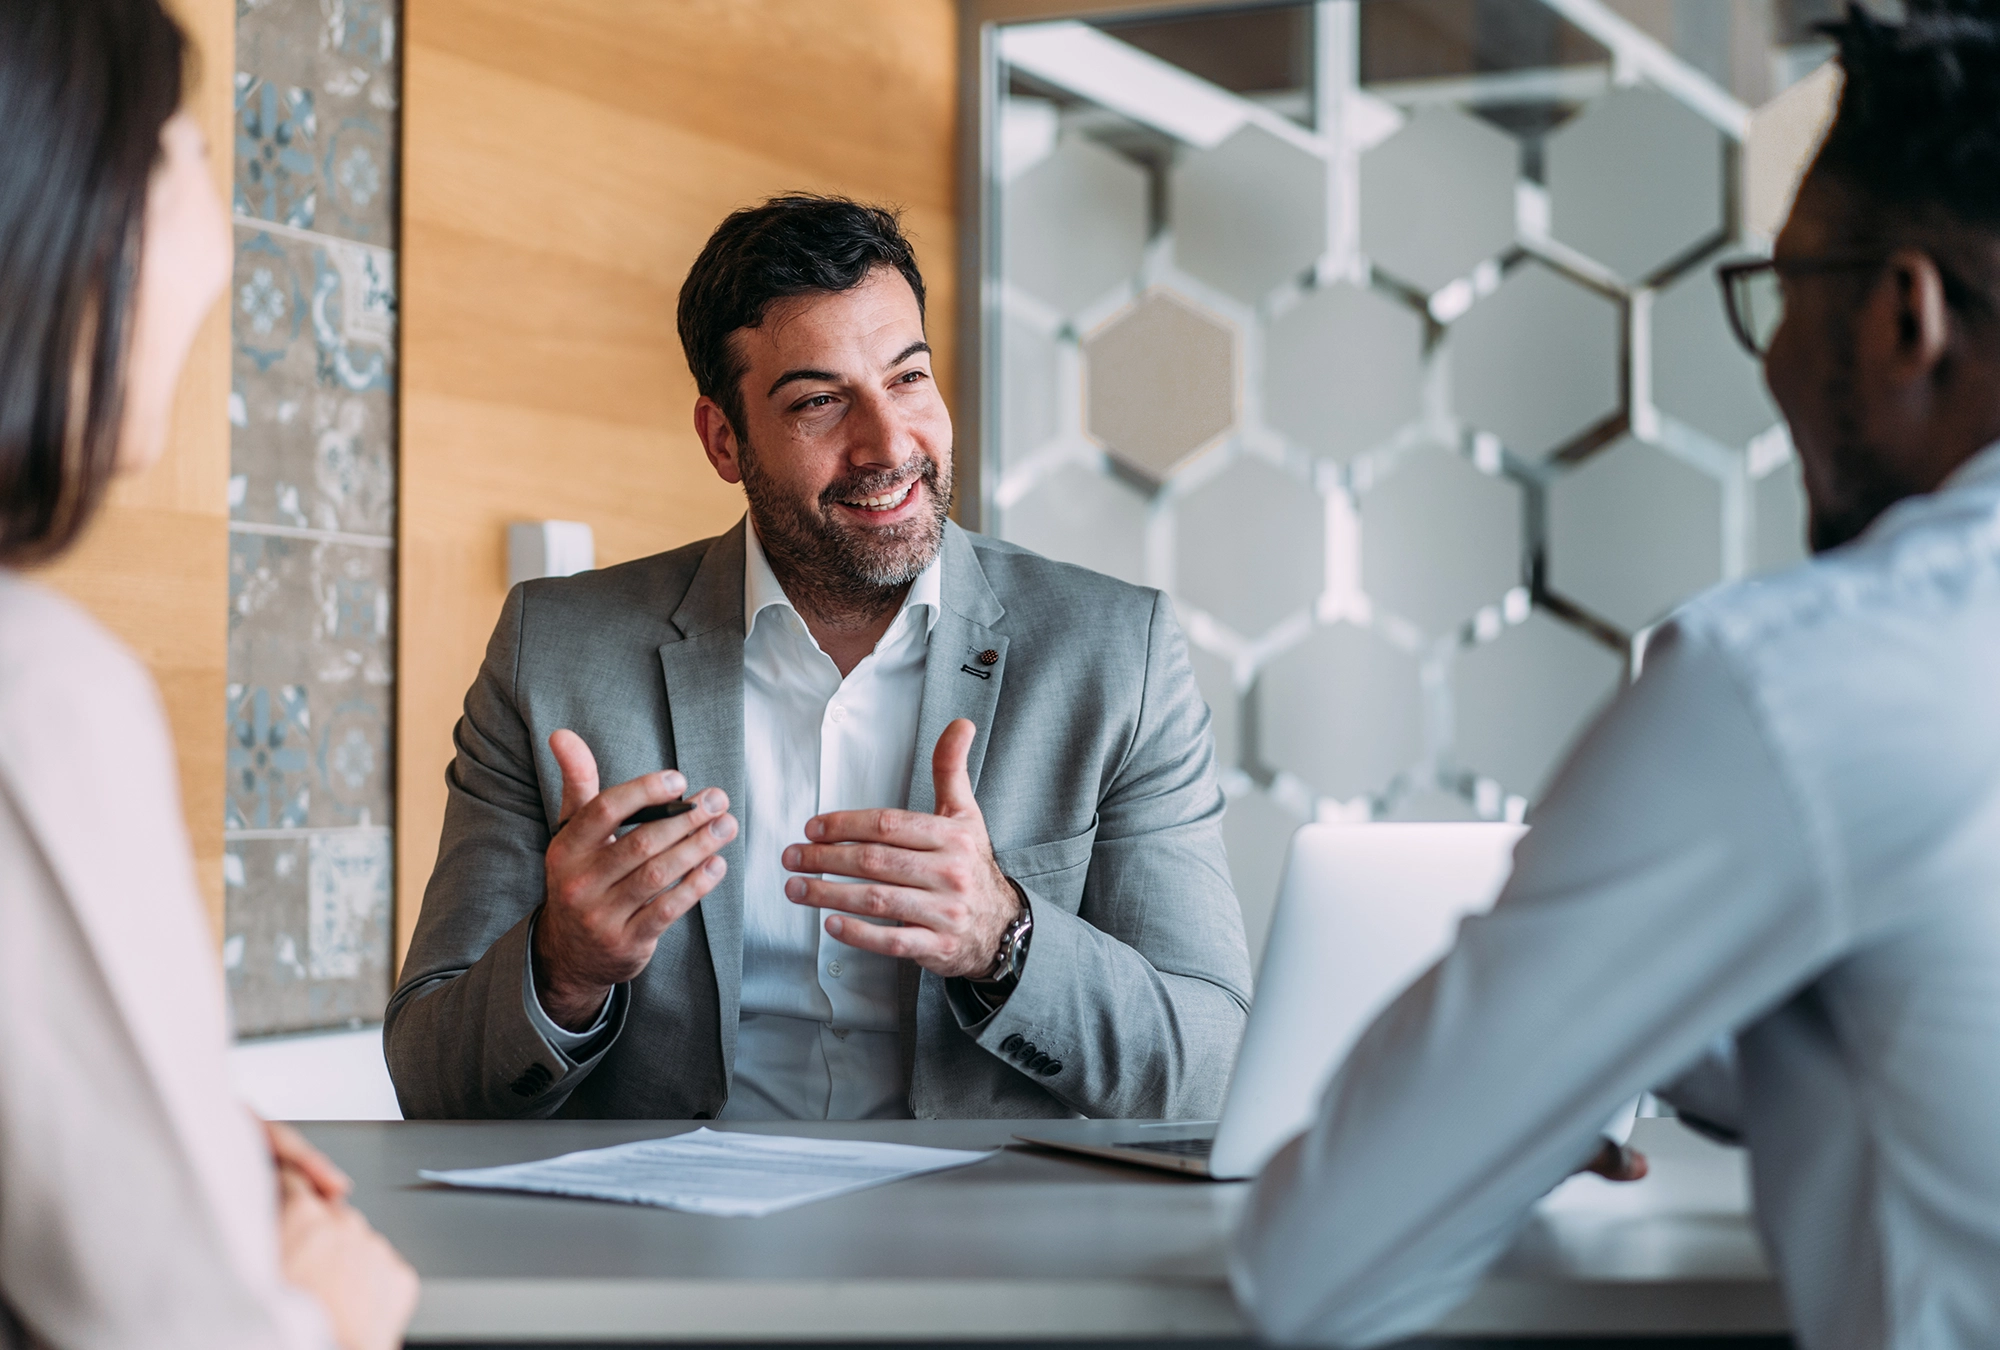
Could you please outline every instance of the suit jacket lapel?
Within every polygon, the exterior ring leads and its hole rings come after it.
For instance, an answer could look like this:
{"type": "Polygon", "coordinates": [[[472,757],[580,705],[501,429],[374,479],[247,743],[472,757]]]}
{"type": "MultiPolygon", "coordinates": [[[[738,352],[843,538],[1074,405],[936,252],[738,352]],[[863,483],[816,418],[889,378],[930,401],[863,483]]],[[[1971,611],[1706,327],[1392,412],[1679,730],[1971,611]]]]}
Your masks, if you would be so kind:
{"type": "MultiPolygon", "coordinates": [[[[973,721],[977,731],[968,755],[968,773],[973,789],[977,790],[1006,665],[1008,637],[992,628],[1006,612],[991,589],[967,536],[956,524],[947,522],[942,552],[942,611],[929,637],[924,686],[908,799],[909,811],[933,812],[936,801],[931,759],[938,739],[949,722],[962,717],[973,721]]],[[[914,1079],[921,972],[913,962],[903,961],[899,973],[899,1027],[906,1090],[914,1079]]]]}
{"type": "Polygon", "coordinates": [[[672,620],[681,638],[659,647],[676,760],[692,791],[717,785],[729,794],[732,811],[745,828],[721,851],[730,867],[723,880],[698,906],[715,974],[720,1004],[718,1011],[724,1064],[733,1067],[742,978],[743,874],[742,846],[747,832],[747,774],[744,749],[743,691],[745,524],[741,521],[712,545],[672,620]]]}
{"type": "Polygon", "coordinates": [[[943,610],[929,637],[924,686],[907,809],[928,813],[936,808],[931,757],[943,728],[956,718],[970,718],[977,730],[968,757],[968,774],[976,791],[1006,665],[1007,636],[990,628],[1005,612],[987,582],[972,546],[958,525],[947,523],[943,549],[942,588],[943,610]],[[988,654],[997,658],[990,663],[981,659],[988,654]]]}

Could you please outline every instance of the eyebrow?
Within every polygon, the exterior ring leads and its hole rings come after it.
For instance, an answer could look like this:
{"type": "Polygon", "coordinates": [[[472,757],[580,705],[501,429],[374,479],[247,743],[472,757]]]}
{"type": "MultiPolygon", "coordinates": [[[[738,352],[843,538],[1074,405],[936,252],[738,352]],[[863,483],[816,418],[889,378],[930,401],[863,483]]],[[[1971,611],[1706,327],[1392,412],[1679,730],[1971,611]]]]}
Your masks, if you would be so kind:
{"type": "MultiPolygon", "coordinates": [[[[836,383],[842,378],[833,372],[810,368],[799,368],[783,372],[767,391],[767,398],[773,396],[787,384],[802,381],[820,381],[836,383]]],[[[888,364],[888,368],[893,369],[919,354],[929,354],[932,350],[927,341],[920,340],[911,344],[896,355],[888,364]]]]}

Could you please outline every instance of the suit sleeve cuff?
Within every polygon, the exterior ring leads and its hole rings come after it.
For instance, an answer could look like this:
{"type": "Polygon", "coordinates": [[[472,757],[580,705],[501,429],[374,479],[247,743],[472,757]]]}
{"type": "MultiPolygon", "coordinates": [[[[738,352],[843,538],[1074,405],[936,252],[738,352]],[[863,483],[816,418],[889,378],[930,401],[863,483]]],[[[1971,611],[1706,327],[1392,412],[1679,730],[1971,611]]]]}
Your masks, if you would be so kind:
{"type": "Polygon", "coordinates": [[[534,987],[533,970],[534,934],[539,915],[530,919],[524,956],[522,994],[524,1010],[531,1025],[547,1044],[564,1058],[570,1068],[591,1057],[594,1043],[602,1038],[612,1019],[613,1009],[623,988],[613,988],[591,1025],[583,1031],[571,1031],[554,1022],[540,1003],[534,987]]]}
{"type": "Polygon", "coordinates": [[[1086,930],[1094,932],[1085,921],[1053,904],[1045,904],[1030,885],[1017,882],[1031,909],[1034,925],[1032,942],[1016,988],[999,1008],[989,1010],[963,979],[945,981],[946,998],[962,1030],[984,1048],[1054,1091],[1066,1081],[1082,1082],[1082,1046],[1046,1012],[1063,1004],[1065,987],[1077,969],[1086,930]]]}

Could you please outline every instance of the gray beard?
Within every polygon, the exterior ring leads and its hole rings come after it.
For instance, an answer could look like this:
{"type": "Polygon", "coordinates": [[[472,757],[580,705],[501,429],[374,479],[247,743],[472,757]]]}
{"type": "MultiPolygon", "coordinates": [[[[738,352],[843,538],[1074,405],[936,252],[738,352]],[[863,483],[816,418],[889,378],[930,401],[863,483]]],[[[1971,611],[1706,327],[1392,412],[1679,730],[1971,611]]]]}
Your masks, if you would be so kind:
{"type": "Polygon", "coordinates": [[[839,626],[861,626],[897,608],[909,586],[938,555],[949,510],[948,489],[939,491],[939,465],[926,457],[917,472],[865,475],[833,486],[822,493],[815,511],[774,489],[762,473],[755,450],[742,441],[740,461],[749,511],[769,563],[793,604],[839,626]],[[834,514],[835,504],[844,499],[879,495],[914,480],[923,482],[930,508],[921,518],[885,530],[861,531],[848,526],[834,514]]]}

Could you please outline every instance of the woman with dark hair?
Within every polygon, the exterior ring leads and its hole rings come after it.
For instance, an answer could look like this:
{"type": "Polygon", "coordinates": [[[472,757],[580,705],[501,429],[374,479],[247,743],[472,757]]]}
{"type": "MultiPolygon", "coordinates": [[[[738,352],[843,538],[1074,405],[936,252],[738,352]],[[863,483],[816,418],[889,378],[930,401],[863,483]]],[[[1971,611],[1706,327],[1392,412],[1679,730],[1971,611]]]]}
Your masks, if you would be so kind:
{"type": "Polygon", "coordinates": [[[235,1100],[225,1068],[226,1024],[218,963],[200,905],[178,800],[174,756],[154,686],[135,658],[78,609],[12,570],[59,554],[80,535],[115,475],[143,472],[163,453],[175,387],[196,331],[230,273],[228,225],[208,176],[203,135],[181,105],[185,38],[155,0],[0,0],[0,1347],[381,1348],[397,1344],[415,1301],[415,1275],[345,1200],[346,1179],[291,1130],[262,1126],[235,1100]]]}

